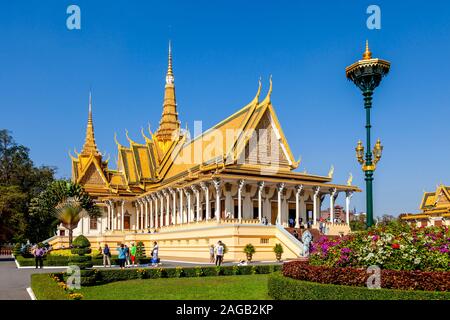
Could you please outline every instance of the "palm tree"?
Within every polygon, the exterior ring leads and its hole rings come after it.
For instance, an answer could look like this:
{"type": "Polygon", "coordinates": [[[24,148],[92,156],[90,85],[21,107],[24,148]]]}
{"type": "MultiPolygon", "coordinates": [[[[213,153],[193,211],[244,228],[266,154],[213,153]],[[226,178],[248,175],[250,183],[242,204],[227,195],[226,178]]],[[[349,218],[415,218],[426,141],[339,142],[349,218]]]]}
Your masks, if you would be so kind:
{"type": "Polygon", "coordinates": [[[83,208],[81,202],[76,198],[67,198],[56,205],[54,214],[55,216],[65,228],[67,228],[69,232],[69,246],[73,245],[72,244],[73,236],[73,231],[77,226],[79,222],[84,215],[83,212],[83,208]]]}

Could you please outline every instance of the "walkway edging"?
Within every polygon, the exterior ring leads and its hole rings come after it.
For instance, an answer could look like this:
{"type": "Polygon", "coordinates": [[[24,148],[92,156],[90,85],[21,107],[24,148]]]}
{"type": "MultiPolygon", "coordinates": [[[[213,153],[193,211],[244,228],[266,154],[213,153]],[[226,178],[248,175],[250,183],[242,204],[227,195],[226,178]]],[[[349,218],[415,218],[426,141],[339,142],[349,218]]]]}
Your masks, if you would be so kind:
{"type": "Polygon", "coordinates": [[[33,300],[37,300],[37,299],[31,287],[27,287],[29,288],[26,288],[26,290],[29,295],[32,301],[33,300]]]}

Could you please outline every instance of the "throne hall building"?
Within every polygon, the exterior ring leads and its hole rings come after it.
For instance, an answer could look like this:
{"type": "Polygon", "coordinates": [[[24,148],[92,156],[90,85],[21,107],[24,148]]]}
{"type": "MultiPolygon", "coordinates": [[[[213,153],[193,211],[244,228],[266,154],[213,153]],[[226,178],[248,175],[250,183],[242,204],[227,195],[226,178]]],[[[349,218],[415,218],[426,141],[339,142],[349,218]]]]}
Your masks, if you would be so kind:
{"type": "MultiPolygon", "coordinates": [[[[274,260],[273,245],[282,243],[284,250],[283,258],[295,258],[302,255],[301,243],[290,234],[289,220],[293,218],[295,228],[305,227],[308,222],[317,230],[323,200],[329,202],[330,212],[327,229],[330,234],[339,235],[349,233],[349,216],[343,223],[335,223],[334,215],[335,201],[338,196],[345,197],[345,212],[350,212],[350,199],[354,191],[361,191],[349,181],[345,184],[332,184],[332,169],[327,177],[296,171],[301,161],[294,158],[271,101],[272,79],[266,97],[261,97],[261,81],[254,99],[240,109],[210,129],[191,139],[188,131],[181,128],[175,92],[175,79],[172,66],[172,52],[169,44],[168,66],[165,82],[162,115],[156,132],[141,130],[142,142],[133,141],[126,132],[127,145],[120,144],[115,136],[118,154],[117,169],[112,169],[99,151],[95,141],[92,111],[92,99],[89,100],[89,110],[85,141],[81,152],[71,157],[73,181],[81,184],[102,209],[103,217],[92,219],[85,216],[74,231],[74,235],[83,234],[89,238],[93,246],[107,243],[114,248],[121,243],[142,241],[149,249],[155,240],[159,243],[161,259],[209,261],[209,246],[220,240],[226,244],[229,250],[224,259],[237,261],[246,256],[242,251],[246,244],[251,243],[257,248],[253,260],[274,260]]],[[[61,226],[57,234],[50,242],[55,247],[68,246],[67,231],[61,226]]]]}

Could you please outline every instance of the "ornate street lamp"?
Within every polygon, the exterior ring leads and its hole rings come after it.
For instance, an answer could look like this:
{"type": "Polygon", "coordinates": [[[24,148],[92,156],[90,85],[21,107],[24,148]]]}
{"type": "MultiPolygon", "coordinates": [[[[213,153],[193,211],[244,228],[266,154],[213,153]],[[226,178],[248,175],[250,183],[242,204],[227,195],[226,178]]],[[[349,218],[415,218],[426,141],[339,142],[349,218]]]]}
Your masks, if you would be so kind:
{"type": "Polygon", "coordinates": [[[390,67],[390,62],[376,58],[372,58],[372,54],[369,49],[368,41],[366,41],[366,49],[363,55],[363,59],[351,65],[346,68],[346,77],[350,80],[361,90],[364,97],[364,105],[366,112],[366,142],[367,148],[364,158],[364,147],[361,141],[358,142],[356,149],[356,155],[358,162],[362,165],[362,169],[365,173],[366,187],[366,223],[368,227],[373,226],[373,193],[372,189],[373,175],[377,163],[381,158],[383,147],[379,139],[371,152],[371,134],[370,111],[372,104],[372,97],[374,89],[379,85],[383,77],[388,74],[390,67]]]}

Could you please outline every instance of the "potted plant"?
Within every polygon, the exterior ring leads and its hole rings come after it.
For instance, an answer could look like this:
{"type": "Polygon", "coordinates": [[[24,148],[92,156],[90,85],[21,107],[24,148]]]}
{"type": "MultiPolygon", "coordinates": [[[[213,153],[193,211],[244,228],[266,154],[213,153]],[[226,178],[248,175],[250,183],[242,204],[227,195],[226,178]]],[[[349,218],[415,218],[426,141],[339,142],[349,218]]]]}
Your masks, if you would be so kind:
{"type": "Polygon", "coordinates": [[[244,250],[243,250],[247,257],[248,262],[250,262],[252,259],[252,255],[256,252],[255,247],[251,244],[247,244],[244,248],[244,250]]]}
{"type": "Polygon", "coordinates": [[[273,250],[276,256],[276,258],[278,262],[281,261],[282,253],[284,252],[283,249],[282,245],[279,243],[277,243],[273,248],[273,250]]]}

